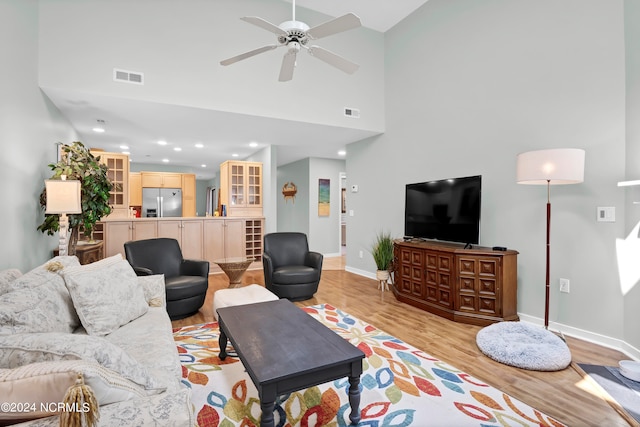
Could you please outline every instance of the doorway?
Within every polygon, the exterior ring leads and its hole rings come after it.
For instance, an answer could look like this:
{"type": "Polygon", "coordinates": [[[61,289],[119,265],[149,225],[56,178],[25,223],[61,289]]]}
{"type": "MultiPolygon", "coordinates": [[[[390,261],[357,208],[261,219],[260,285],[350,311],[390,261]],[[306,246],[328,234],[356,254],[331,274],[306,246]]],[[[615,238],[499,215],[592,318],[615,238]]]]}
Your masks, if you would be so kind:
{"type": "Polygon", "coordinates": [[[346,173],[341,171],[339,178],[340,186],[341,190],[340,197],[340,211],[339,232],[339,236],[340,248],[339,252],[342,256],[346,255],[347,235],[347,227],[346,193],[347,195],[346,186],[346,173]]]}

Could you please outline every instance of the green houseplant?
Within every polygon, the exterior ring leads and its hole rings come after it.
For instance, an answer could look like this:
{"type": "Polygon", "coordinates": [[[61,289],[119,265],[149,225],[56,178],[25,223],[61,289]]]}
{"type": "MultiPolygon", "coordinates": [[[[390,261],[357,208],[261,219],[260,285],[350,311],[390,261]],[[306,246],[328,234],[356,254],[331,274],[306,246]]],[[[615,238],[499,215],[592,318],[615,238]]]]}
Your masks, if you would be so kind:
{"type": "Polygon", "coordinates": [[[390,270],[391,269],[394,255],[394,247],[393,240],[390,233],[380,232],[377,235],[371,251],[375,263],[377,268],[376,277],[381,283],[381,286],[387,282],[389,278],[390,270]]]}
{"type": "MultiPolygon", "coordinates": [[[[51,179],[61,179],[62,174],[71,180],[79,180],[81,188],[81,200],[82,210],[80,214],[69,215],[69,226],[71,233],[68,254],[75,255],[75,247],[78,240],[80,225],[83,229],[84,234],[91,242],[95,224],[103,217],[112,212],[109,203],[110,192],[113,186],[107,175],[107,166],[101,163],[99,156],[95,156],[80,142],[75,141],[70,145],[63,144],[60,148],[61,154],[59,162],[48,165],[53,172],[51,179]]],[[[59,229],[59,215],[46,215],[43,223],[39,225],[37,229],[50,235],[54,235],[59,229]]],[[[46,189],[40,193],[40,204],[42,209],[46,209],[46,189]]]]}

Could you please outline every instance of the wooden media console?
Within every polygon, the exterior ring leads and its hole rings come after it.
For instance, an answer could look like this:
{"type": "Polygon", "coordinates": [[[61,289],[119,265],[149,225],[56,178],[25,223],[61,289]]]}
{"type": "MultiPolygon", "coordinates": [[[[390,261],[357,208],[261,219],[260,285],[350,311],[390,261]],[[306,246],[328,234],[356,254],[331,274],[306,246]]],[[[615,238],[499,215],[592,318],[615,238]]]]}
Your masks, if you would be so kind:
{"type": "Polygon", "coordinates": [[[393,292],[398,300],[454,321],[484,326],[499,321],[512,321],[519,320],[517,313],[517,251],[511,250],[499,251],[484,247],[465,248],[458,244],[414,239],[409,241],[399,240],[394,243],[394,281],[393,292]]]}

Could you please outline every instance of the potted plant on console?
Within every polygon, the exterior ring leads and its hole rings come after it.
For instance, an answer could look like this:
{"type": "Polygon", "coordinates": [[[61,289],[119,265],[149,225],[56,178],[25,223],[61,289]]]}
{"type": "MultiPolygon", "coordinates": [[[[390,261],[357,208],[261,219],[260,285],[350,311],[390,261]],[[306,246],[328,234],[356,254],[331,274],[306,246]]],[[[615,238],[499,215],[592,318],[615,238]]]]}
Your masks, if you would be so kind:
{"type": "MultiPolygon", "coordinates": [[[[75,255],[75,249],[78,239],[80,226],[82,226],[84,235],[93,242],[93,230],[96,223],[111,212],[111,207],[109,203],[110,192],[113,186],[107,175],[108,167],[100,162],[100,157],[95,156],[80,142],[74,142],[70,145],[63,144],[60,148],[60,161],[48,165],[53,172],[51,179],[60,179],[64,174],[67,179],[79,180],[81,189],[81,214],[69,215],[69,227],[71,231],[68,254],[75,255]]],[[[50,235],[54,235],[59,230],[59,215],[46,215],[43,223],[39,225],[37,229],[50,235]]],[[[46,206],[46,191],[42,190],[39,201],[43,211],[46,206]]]]}
{"type": "Polygon", "coordinates": [[[385,291],[385,287],[388,288],[388,280],[390,276],[390,271],[392,268],[394,253],[394,247],[393,240],[390,233],[380,232],[377,235],[371,251],[373,257],[377,268],[376,277],[380,284],[381,290],[385,291]]]}

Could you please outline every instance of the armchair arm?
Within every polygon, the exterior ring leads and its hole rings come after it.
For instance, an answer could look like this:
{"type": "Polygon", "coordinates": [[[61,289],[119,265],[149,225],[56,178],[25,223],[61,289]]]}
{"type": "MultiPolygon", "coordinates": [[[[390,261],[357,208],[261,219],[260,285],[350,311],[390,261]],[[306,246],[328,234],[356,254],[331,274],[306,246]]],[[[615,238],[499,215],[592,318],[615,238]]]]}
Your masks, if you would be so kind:
{"type": "Polygon", "coordinates": [[[264,274],[265,286],[269,291],[273,282],[272,283],[273,269],[274,271],[272,259],[268,253],[264,252],[262,256],[263,262],[263,270],[264,274]]]}
{"type": "Polygon", "coordinates": [[[195,276],[208,277],[210,265],[209,267],[209,261],[199,260],[184,259],[181,265],[180,271],[182,275],[195,276]]]}
{"type": "Polygon", "coordinates": [[[323,259],[323,255],[317,252],[311,252],[311,251],[306,254],[305,259],[305,265],[309,267],[312,267],[316,269],[321,270],[322,268],[323,259]]]}
{"type": "Polygon", "coordinates": [[[152,270],[148,268],[142,267],[133,267],[134,271],[135,272],[137,276],[149,276],[154,274],[152,270]]]}

